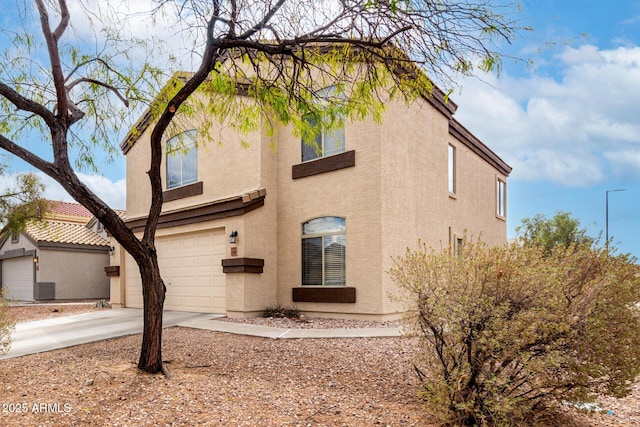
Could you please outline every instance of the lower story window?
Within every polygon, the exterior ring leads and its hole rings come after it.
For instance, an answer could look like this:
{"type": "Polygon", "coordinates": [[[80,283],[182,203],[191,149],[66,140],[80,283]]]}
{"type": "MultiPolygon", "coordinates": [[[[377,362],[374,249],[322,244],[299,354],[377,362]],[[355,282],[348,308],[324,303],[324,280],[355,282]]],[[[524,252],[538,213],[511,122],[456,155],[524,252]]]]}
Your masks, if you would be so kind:
{"type": "Polygon", "coordinates": [[[302,284],[308,286],[344,286],[346,282],[346,234],[345,219],[340,217],[320,217],[304,223],[302,227],[302,284]]]}

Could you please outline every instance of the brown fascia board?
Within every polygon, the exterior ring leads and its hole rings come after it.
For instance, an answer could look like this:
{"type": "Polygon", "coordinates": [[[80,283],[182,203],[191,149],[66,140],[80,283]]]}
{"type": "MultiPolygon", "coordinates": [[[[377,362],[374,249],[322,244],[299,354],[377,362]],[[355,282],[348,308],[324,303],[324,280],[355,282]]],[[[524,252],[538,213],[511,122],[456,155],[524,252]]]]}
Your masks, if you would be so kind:
{"type": "Polygon", "coordinates": [[[76,244],[56,242],[38,241],[36,246],[39,248],[53,249],[62,250],[72,251],[101,252],[108,252],[111,246],[107,245],[96,245],[76,244]]]}
{"type": "MultiPolygon", "coordinates": [[[[266,196],[266,190],[260,189],[249,194],[251,195],[255,194],[255,197],[238,196],[223,200],[219,200],[204,204],[175,210],[162,213],[159,219],[157,228],[167,228],[176,226],[185,225],[242,215],[264,206],[264,200],[266,196]]],[[[125,223],[132,231],[137,232],[144,230],[147,220],[146,216],[141,218],[126,219],[125,223]]]]}
{"type": "Polygon", "coordinates": [[[441,113],[451,121],[457,109],[457,104],[450,100],[446,98],[445,93],[438,87],[434,85],[431,94],[426,94],[422,96],[422,97],[441,113]]]}
{"type": "MultiPolygon", "coordinates": [[[[432,92],[420,95],[442,114],[451,120],[457,108],[457,104],[450,100],[439,87],[433,84],[432,92]]],[[[137,121],[133,128],[129,131],[120,145],[122,151],[125,156],[137,141],[142,133],[149,127],[152,118],[151,109],[148,108],[137,121]]],[[[399,75],[404,74],[414,75],[424,72],[413,63],[407,62],[407,66],[394,71],[399,75]]],[[[168,84],[175,79],[186,81],[192,73],[180,71],[174,74],[167,83],[168,84]]],[[[249,83],[237,83],[237,94],[240,96],[248,96],[249,83]]],[[[393,46],[391,49],[399,50],[393,46]]]]}
{"type": "Polygon", "coordinates": [[[449,123],[449,133],[494,167],[501,173],[506,176],[508,176],[512,170],[512,167],[510,166],[462,125],[456,119],[451,119],[449,123]]]}
{"type": "MultiPolygon", "coordinates": [[[[152,119],[151,108],[147,108],[131,130],[127,134],[124,139],[120,144],[121,151],[126,155],[144,132],[149,126],[152,119]]],[[[167,85],[174,79],[180,80],[186,82],[192,73],[182,71],[178,71],[172,76],[167,83],[167,85]]],[[[247,96],[248,92],[249,84],[245,83],[237,83],[236,87],[238,96],[247,96]]]]}
{"type": "MultiPolygon", "coordinates": [[[[457,108],[457,104],[445,97],[445,93],[438,87],[434,85],[431,94],[422,94],[422,97],[442,114],[450,120],[451,120],[457,108]]],[[[136,123],[132,130],[125,136],[124,140],[120,143],[120,147],[124,155],[127,155],[130,150],[137,141],[140,136],[149,126],[151,122],[151,110],[147,109],[136,123]]],[[[247,91],[246,85],[242,85],[239,89],[239,95],[246,95],[247,91]]]]}
{"type": "Polygon", "coordinates": [[[120,144],[120,147],[124,155],[127,155],[129,151],[137,141],[140,135],[146,130],[149,125],[151,121],[151,111],[149,107],[136,123],[133,128],[133,129],[128,132],[124,139],[120,144]]]}

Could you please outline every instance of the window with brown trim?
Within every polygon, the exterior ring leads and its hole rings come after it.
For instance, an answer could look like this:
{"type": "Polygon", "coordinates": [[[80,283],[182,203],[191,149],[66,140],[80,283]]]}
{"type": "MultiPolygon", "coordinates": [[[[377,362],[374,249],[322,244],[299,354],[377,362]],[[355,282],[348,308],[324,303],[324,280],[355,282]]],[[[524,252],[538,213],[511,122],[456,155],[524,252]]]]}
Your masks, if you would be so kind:
{"type": "Polygon", "coordinates": [[[167,141],[166,148],[166,188],[171,189],[180,187],[197,182],[197,152],[196,139],[197,131],[193,129],[178,134],[167,141]]]}
{"type": "MultiPolygon", "coordinates": [[[[323,115],[308,114],[305,118],[306,123],[311,130],[310,134],[304,135],[301,142],[301,154],[302,162],[308,161],[343,153],[345,148],[344,116],[334,111],[323,115]]],[[[344,96],[340,94],[335,86],[329,86],[314,93],[314,96],[317,100],[319,106],[323,106],[339,102],[344,100],[344,96]]]]}
{"type": "Polygon", "coordinates": [[[346,282],[346,260],[345,256],[346,240],[346,228],[345,219],[340,217],[320,217],[304,223],[302,227],[302,286],[344,286],[346,282]]]}

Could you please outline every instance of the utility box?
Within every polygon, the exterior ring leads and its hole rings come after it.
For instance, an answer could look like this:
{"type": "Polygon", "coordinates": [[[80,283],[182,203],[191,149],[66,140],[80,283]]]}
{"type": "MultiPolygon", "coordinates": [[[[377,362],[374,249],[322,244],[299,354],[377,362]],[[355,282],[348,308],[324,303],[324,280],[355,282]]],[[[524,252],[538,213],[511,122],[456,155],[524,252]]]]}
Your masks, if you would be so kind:
{"type": "Polygon", "coordinates": [[[51,300],[55,299],[55,282],[37,282],[34,291],[34,299],[38,301],[45,300],[51,300]]]}

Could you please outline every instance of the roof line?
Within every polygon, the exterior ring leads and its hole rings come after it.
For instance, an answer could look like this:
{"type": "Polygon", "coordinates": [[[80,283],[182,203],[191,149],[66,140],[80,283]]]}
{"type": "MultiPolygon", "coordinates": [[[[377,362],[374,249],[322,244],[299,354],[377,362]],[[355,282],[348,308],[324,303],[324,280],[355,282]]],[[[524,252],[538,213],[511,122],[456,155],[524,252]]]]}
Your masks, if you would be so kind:
{"type": "Polygon", "coordinates": [[[481,157],[504,175],[508,176],[512,170],[512,168],[494,152],[455,119],[452,118],[449,123],[449,133],[481,157]]]}

